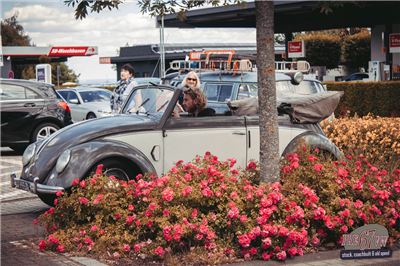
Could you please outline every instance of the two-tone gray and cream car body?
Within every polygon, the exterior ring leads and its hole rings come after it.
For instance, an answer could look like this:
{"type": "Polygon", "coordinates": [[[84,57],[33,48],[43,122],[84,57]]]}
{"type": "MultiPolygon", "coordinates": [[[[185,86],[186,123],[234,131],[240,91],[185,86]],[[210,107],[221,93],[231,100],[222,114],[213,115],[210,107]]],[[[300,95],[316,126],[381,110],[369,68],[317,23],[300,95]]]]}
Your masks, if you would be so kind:
{"type": "MultiPolygon", "coordinates": [[[[181,115],[179,119],[171,116],[182,90],[168,86],[154,85],[138,86],[131,94],[124,106],[121,114],[116,116],[99,118],[74,124],[57,132],[44,141],[35,143],[29,146],[23,156],[23,169],[20,176],[12,175],[11,182],[12,186],[36,193],[45,203],[52,204],[55,193],[60,190],[68,190],[74,178],[84,179],[89,176],[98,164],[103,164],[107,175],[113,175],[121,179],[130,179],[141,173],[154,173],[159,176],[168,171],[174,163],[180,160],[190,161],[197,155],[201,155],[208,151],[223,159],[230,158],[236,158],[239,165],[243,167],[251,160],[257,160],[259,156],[259,116],[225,116],[201,117],[197,118],[181,115]]],[[[287,119],[279,125],[279,146],[281,155],[294,151],[300,144],[308,144],[327,152],[336,157],[340,156],[340,152],[335,145],[322,135],[295,126],[287,119]]]]}

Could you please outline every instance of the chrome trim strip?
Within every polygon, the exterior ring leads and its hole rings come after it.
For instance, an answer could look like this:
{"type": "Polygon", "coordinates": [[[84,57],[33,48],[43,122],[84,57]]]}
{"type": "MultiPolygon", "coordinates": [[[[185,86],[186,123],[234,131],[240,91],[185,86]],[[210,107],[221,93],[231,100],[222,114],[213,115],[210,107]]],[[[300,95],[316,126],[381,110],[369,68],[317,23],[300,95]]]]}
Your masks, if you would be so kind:
{"type": "Polygon", "coordinates": [[[10,175],[10,177],[11,187],[19,189],[17,186],[17,182],[22,181],[28,183],[29,183],[30,187],[29,188],[31,193],[38,194],[42,194],[40,193],[47,194],[54,194],[59,191],[64,191],[64,188],[61,187],[44,185],[39,183],[39,178],[35,177],[33,182],[28,181],[17,177],[15,173],[14,173],[10,175]]]}

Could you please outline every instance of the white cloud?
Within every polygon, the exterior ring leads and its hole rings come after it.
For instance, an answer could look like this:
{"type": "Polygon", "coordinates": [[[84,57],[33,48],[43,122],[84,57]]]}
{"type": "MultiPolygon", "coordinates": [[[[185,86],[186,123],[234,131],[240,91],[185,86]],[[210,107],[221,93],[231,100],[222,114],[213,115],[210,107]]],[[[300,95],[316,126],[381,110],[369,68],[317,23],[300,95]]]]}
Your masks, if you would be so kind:
{"type": "MultiPolygon", "coordinates": [[[[13,6],[7,10],[3,10],[5,19],[18,12],[18,20],[32,40],[37,46],[60,45],[83,45],[98,46],[99,56],[116,56],[116,50],[128,43],[129,45],[159,43],[159,30],[155,26],[155,18],[140,14],[135,2],[130,2],[116,10],[103,12],[99,14],[91,14],[82,20],[75,20],[73,8],[67,7],[60,1],[56,2],[36,0],[32,2],[26,1],[12,2],[13,6]]],[[[165,42],[174,43],[214,43],[255,42],[256,37],[254,29],[185,29],[165,28],[165,42]]],[[[115,79],[117,75],[110,65],[99,65],[98,56],[90,57],[77,57],[68,59],[68,65],[78,73],[81,73],[81,79],[110,78],[115,79]]]]}

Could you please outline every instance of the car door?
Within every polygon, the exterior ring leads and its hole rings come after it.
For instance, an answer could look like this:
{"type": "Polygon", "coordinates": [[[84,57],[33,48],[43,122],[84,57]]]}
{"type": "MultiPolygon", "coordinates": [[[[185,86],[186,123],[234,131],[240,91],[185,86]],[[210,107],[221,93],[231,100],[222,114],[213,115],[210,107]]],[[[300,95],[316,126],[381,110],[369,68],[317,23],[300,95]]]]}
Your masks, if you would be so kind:
{"type": "Polygon", "coordinates": [[[164,127],[164,136],[163,140],[164,152],[164,172],[168,171],[178,160],[190,161],[198,155],[203,156],[208,151],[215,155],[220,159],[224,160],[230,158],[235,158],[240,166],[244,167],[247,161],[246,154],[246,137],[245,122],[243,117],[227,116],[215,116],[211,117],[190,117],[170,118],[166,123],[164,127]]]}
{"type": "Polygon", "coordinates": [[[1,108],[1,136],[2,142],[25,143],[29,142],[31,130],[33,128],[35,119],[40,113],[44,107],[45,102],[41,95],[30,88],[14,84],[10,84],[6,82],[2,82],[1,89],[1,96],[0,100],[1,108]]]}
{"type": "Polygon", "coordinates": [[[73,121],[81,121],[86,119],[86,111],[82,104],[81,100],[79,99],[78,95],[75,91],[69,90],[59,90],[58,92],[65,100],[69,105],[71,110],[71,116],[73,121]]]}

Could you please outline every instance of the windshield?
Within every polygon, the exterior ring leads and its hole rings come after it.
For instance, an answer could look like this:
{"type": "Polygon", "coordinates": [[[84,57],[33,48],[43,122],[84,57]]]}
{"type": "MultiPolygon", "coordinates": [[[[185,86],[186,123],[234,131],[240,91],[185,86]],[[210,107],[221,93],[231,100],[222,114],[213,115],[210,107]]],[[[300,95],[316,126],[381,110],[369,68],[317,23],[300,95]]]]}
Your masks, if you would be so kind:
{"type": "Polygon", "coordinates": [[[135,90],[130,96],[122,112],[123,113],[153,113],[162,114],[166,109],[173,95],[173,91],[172,90],[157,88],[151,88],[145,87],[147,88],[140,88],[135,90]]]}
{"type": "Polygon", "coordinates": [[[280,81],[276,82],[277,96],[279,97],[283,97],[288,94],[306,94],[306,95],[310,94],[314,94],[323,91],[323,86],[316,82],[311,81],[307,81],[305,80],[296,85],[293,84],[289,81],[280,81]]]}
{"type": "Polygon", "coordinates": [[[83,102],[108,102],[110,101],[111,93],[112,92],[99,90],[94,90],[92,91],[81,91],[80,94],[82,98],[83,102]]]}

